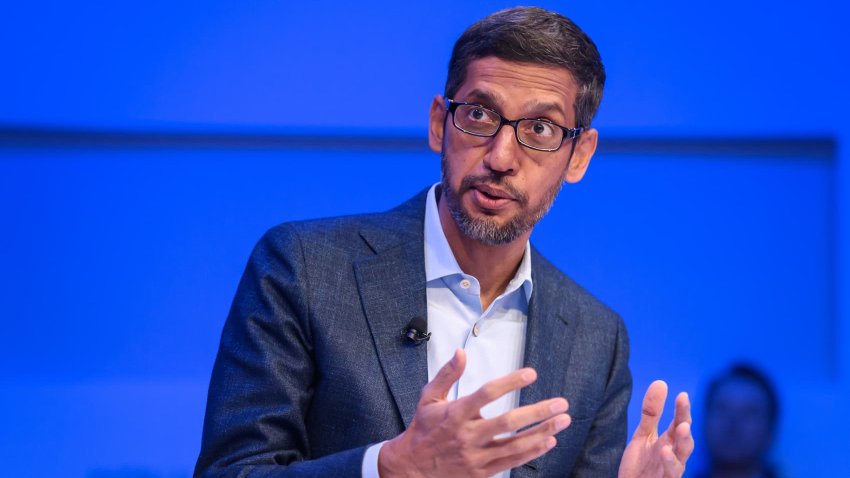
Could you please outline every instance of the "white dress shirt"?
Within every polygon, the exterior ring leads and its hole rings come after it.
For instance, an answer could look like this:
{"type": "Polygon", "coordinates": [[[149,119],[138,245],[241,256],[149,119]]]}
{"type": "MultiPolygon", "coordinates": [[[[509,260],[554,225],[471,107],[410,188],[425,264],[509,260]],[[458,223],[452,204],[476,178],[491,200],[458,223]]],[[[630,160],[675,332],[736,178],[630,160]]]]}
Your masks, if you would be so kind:
{"type": "MultiPolygon", "coordinates": [[[[482,310],[479,281],[461,270],[452,252],[442,228],[439,217],[434,184],[427,194],[424,227],[424,258],[426,278],[427,313],[428,330],[432,335],[427,344],[427,364],[429,381],[433,379],[442,366],[450,360],[457,348],[463,348],[467,356],[466,368],[461,378],[451,389],[448,398],[452,400],[472,393],[486,382],[521,368],[525,343],[528,306],[532,291],[530,245],[526,243],[524,256],[515,275],[502,294],[493,301],[486,310],[482,310]]],[[[482,408],[481,413],[484,418],[495,417],[515,408],[519,401],[519,391],[513,391],[482,408]]],[[[369,448],[364,456],[362,472],[364,478],[378,477],[377,460],[382,442],[369,448]]],[[[495,476],[507,478],[511,472],[507,470],[495,476]]]]}

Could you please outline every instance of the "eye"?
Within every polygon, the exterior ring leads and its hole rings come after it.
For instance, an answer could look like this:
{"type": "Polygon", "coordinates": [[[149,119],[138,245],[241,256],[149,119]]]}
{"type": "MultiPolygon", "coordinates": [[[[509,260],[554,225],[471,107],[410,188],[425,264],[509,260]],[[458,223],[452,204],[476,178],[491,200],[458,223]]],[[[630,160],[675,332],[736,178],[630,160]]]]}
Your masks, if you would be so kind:
{"type": "Polygon", "coordinates": [[[489,119],[487,113],[483,108],[479,107],[471,107],[468,115],[471,120],[476,121],[485,121],[489,119]]]}
{"type": "Polygon", "coordinates": [[[530,120],[525,128],[528,133],[535,136],[544,137],[550,137],[555,135],[555,130],[552,124],[545,121],[539,120],[530,120]]]}

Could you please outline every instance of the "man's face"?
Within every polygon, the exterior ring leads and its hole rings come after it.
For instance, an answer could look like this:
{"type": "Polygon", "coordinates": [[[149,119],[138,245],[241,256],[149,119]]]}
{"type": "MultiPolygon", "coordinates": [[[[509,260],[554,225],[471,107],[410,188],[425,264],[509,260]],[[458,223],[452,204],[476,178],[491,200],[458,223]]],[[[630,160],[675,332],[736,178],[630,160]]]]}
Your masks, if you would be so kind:
{"type": "MultiPolygon", "coordinates": [[[[536,222],[546,214],[564,181],[577,182],[583,176],[596,145],[596,131],[591,129],[582,132],[571,159],[571,140],[566,140],[558,151],[548,152],[533,150],[517,143],[514,128],[506,125],[493,137],[475,137],[453,127],[451,115],[446,115],[445,100],[438,95],[432,104],[429,141],[432,148],[442,156],[442,192],[449,211],[463,235],[487,244],[501,244],[527,238],[536,222]]],[[[511,62],[492,57],[472,61],[467,68],[465,80],[452,100],[479,104],[494,110],[509,119],[529,118],[546,119],[566,127],[576,127],[574,104],[578,88],[571,74],[564,68],[511,62]]]]}
{"type": "Polygon", "coordinates": [[[732,378],[720,384],[716,390],[705,419],[705,432],[708,449],[712,459],[716,464],[733,465],[751,465],[760,463],[770,444],[772,436],[772,426],[769,414],[769,402],[764,390],[752,381],[741,378],[732,378]]]}

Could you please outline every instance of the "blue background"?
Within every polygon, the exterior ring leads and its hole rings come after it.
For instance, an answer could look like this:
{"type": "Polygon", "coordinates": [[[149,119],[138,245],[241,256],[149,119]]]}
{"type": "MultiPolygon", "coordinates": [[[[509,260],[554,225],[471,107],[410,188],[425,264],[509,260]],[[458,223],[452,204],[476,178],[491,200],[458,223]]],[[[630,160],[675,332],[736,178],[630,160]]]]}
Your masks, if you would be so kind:
{"type": "MultiPolygon", "coordinates": [[[[426,122],[431,96],[442,91],[451,44],[468,24],[510,3],[286,2],[44,2],[4,5],[0,21],[0,356],[0,455],[7,476],[62,477],[189,477],[199,446],[207,384],[225,315],[251,246],[267,228],[286,220],[388,209],[439,179],[439,158],[425,146],[426,122]]],[[[630,330],[636,396],[656,377],[692,394],[698,413],[706,380],[733,359],[747,359],[767,369],[780,387],[784,410],[775,457],[791,476],[827,477],[848,469],[845,436],[850,423],[850,300],[848,232],[850,167],[847,78],[848,8],[841,2],[715,2],[542,2],[574,19],[597,42],[610,77],[595,125],[600,131],[600,149],[582,183],[567,187],[531,239],[551,260],[623,315],[630,330]]],[[[634,427],[640,400],[633,400],[630,416],[634,427]]]]}

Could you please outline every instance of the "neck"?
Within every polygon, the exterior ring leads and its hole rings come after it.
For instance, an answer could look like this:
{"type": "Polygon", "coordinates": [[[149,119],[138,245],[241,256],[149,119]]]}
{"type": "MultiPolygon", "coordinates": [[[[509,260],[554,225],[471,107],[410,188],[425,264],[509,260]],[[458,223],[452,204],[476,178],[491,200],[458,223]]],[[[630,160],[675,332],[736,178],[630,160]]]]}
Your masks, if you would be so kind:
{"type": "Polygon", "coordinates": [[[508,244],[489,245],[470,238],[461,232],[446,205],[446,201],[438,201],[438,210],[441,224],[448,243],[462,271],[467,274],[474,276],[479,282],[481,289],[481,302],[482,310],[486,310],[495,298],[504,292],[509,282],[515,275],[525,251],[525,246],[530,236],[530,231],[508,244]]]}

